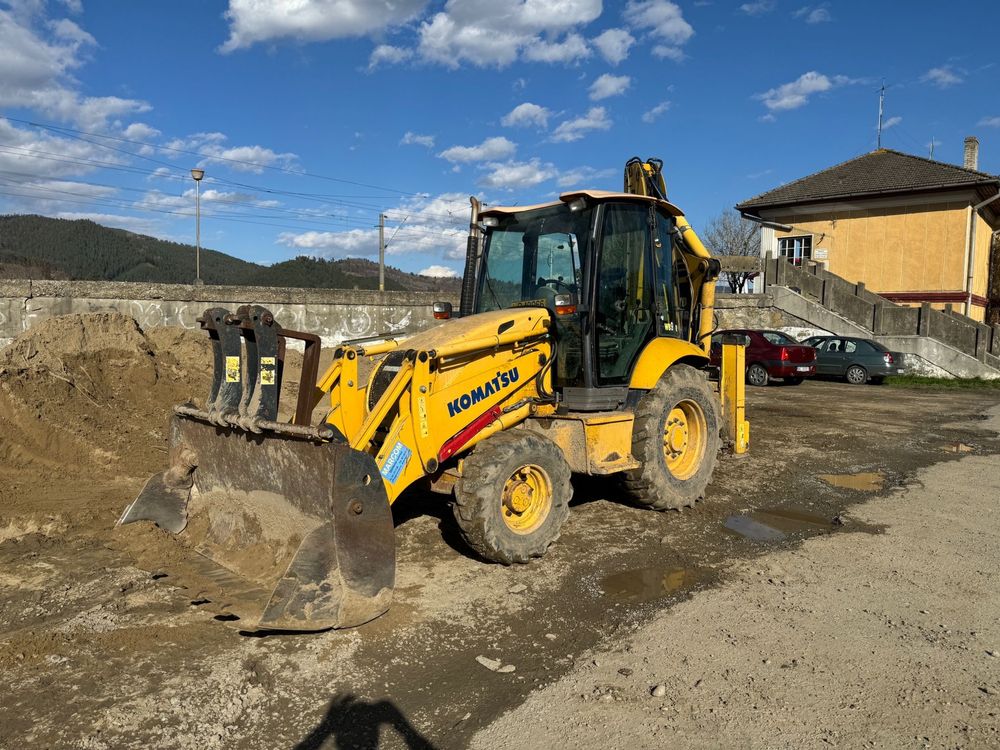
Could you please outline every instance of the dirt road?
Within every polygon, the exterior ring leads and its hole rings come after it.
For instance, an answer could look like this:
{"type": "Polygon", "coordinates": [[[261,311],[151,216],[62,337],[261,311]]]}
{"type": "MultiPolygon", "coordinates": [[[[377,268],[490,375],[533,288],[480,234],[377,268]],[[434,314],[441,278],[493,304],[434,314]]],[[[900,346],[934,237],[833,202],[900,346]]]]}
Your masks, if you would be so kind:
{"type": "MultiPolygon", "coordinates": [[[[541,562],[508,569],[470,558],[440,497],[411,495],[395,505],[399,565],[396,603],[387,615],[358,629],[309,635],[250,636],[214,618],[197,593],[177,585],[160,531],[138,525],[115,531],[114,520],[148,475],[162,468],[166,414],[170,404],[202,389],[208,371],[207,352],[177,332],[135,333],[110,320],[105,337],[82,336],[72,348],[48,355],[62,335],[0,354],[0,676],[0,746],[94,748],[138,746],[188,748],[275,747],[466,747],[479,731],[505,733],[525,716],[500,719],[547,686],[574,679],[597,654],[623,643],[645,625],[735,585],[750,586],[771,555],[794,554],[805,539],[864,540],[876,550],[889,550],[896,537],[891,516],[869,514],[864,503],[908,482],[927,466],[1000,454],[997,435],[984,430],[979,416],[999,401],[995,393],[910,391],[820,383],[752,390],[748,397],[754,444],[750,457],[723,460],[705,501],[694,512],[658,514],[627,505],[613,482],[577,481],[572,514],[560,541],[541,562]]],[[[772,595],[781,587],[768,583],[772,597],[753,592],[754,618],[778,623],[803,613],[772,595]]],[[[698,639],[693,635],[673,642],[677,663],[697,657],[698,639]]],[[[645,711],[648,676],[632,662],[630,684],[645,711]]],[[[654,676],[678,692],[689,673],[679,670],[654,676]]],[[[770,578],[807,587],[819,574],[800,579],[794,569],[770,578]]],[[[896,634],[917,643],[927,637],[910,625],[896,634]]],[[[922,608],[932,613],[961,606],[950,600],[922,608]]],[[[743,642],[732,632],[750,660],[762,644],[743,642]]],[[[941,595],[957,600],[968,592],[954,587],[941,595]]],[[[576,698],[566,708],[604,705],[576,698]]],[[[786,653],[765,656],[780,668],[786,653]]]]}
{"type": "MultiPolygon", "coordinates": [[[[749,748],[874,747],[988,748],[1000,746],[1000,513],[1000,460],[995,456],[974,456],[924,469],[903,487],[851,511],[851,519],[887,528],[884,534],[846,533],[809,539],[798,549],[773,553],[732,566],[723,585],[659,614],[635,632],[585,655],[571,672],[474,737],[473,748],[599,747],[604,748],[749,748]]],[[[990,427],[1000,431],[1000,409],[994,409],[990,427]]]]}

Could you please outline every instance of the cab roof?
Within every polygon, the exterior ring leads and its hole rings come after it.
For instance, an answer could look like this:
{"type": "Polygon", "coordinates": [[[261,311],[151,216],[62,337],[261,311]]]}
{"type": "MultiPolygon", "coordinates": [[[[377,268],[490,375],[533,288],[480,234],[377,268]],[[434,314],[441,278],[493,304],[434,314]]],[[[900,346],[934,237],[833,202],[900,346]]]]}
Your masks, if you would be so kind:
{"type": "Polygon", "coordinates": [[[672,203],[654,197],[622,192],[615,192],[596,190],[577,190],[560,194],[559,200],[547,203],[522,206],[500,207],[490,207],[480,212],[480,216],[507,216],[527,211],[555,207],[582,197],[594,202],[621,201],[654,203],[662,207],[673,216],[682,216],[683,212],[672,203]]]}

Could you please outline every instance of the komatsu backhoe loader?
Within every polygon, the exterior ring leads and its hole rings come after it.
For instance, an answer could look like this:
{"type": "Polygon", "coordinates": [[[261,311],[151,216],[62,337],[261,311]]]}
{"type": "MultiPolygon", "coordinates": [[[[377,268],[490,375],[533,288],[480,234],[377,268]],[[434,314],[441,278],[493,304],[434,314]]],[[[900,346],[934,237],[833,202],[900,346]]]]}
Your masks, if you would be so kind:
{"type": "Polygon", "coordinates": [[[746,449],[749,427],[743,418],[743,348],[726,345],[718,387],[707,377],[715,282],[719,269],[679,209],[668,202],[658,160],[631,159],[626,167],[624,193],[576,191],[544,205],[480,210],[475,198],[459,316],[451,317],[449,303],[434,305],[440,324],[407,337],[344,342],[335,349],[331,366],[318,380],[319,338],[286,329],[264,308],[208,309],[200,320],[214,346],[214,380],[206,404],[177,406],[170,425],[169,468],[152,478],[118,523],[150,520],[201,554],[202,574],[215,587],[207,597],[245,628],[309,630],[359,625],[387,611],[396,575],[391,505],[416,484],[451,496],[456,521],[468,545],[484,559],[511,565],[540,557],[557,537],[569,513],[571,474],[618,475],[623,489],[638,503],[657,510],[690,506],[701,497],[714,471],[723,423],[738,453],[746,449]],[[286,340],[303,340],[305,353],[295,417],[289,422],[277,421],[286,340]],[[309,423],[313,409],[328,393],[330,412],[316,424],[309,423]]]}

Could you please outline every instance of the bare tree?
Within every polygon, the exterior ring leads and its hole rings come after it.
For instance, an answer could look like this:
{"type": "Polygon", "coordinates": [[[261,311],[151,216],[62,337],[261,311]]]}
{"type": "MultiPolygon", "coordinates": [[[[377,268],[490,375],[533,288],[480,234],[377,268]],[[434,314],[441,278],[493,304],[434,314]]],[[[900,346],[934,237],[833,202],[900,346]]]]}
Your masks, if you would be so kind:
{"type": "MultiPolygon", "coordinates": [[[[735,210],[726,210],[708,222],[705,237],[706,243],[712,255],[725,256],[755,256],[760,254],[759,224],[743,217],[735,210]]],[[[757,272],[746,272],[724,271],[723,275],[732,293],[743,293],[749,280],[755,276],[757,272]]]]}

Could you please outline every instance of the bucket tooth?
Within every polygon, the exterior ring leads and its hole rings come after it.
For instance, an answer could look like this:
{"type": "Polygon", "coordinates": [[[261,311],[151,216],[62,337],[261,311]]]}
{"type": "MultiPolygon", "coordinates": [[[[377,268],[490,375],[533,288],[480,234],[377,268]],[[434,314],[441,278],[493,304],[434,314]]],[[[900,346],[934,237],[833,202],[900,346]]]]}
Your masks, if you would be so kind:
{"type": "Polygon", "coordinates": [[[124,511],[116,524],[122,525],[142,520],[152,521],[161,529],[176,534],[184,530],[187,524],[187,507],[191,492],[191,487],[181,488],[169,486],[165,478],[169,471],[152,476],[147,482],[140,494],[124,511]]]}

